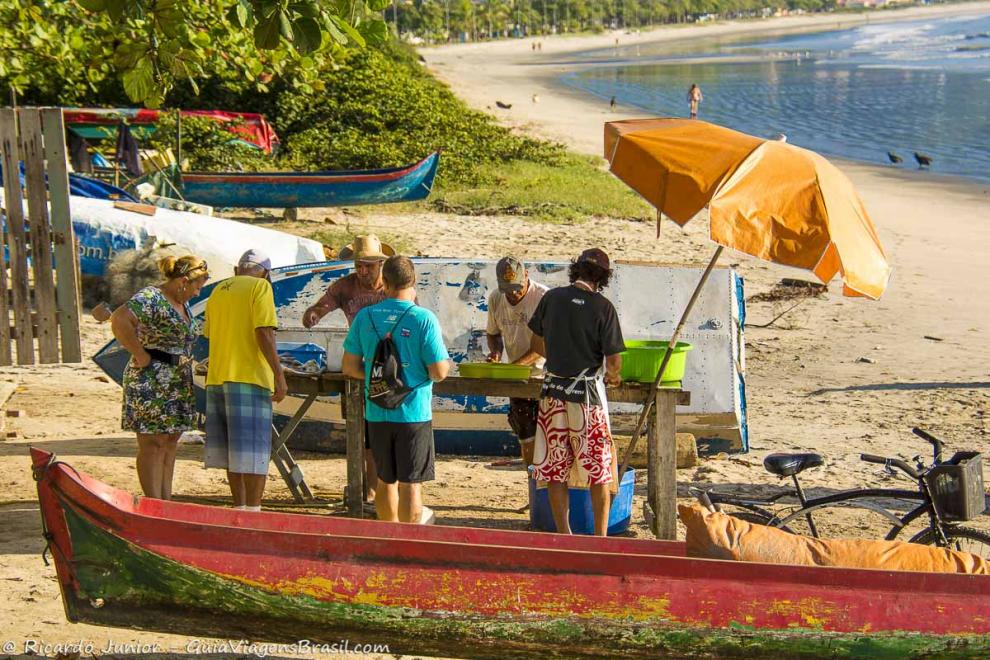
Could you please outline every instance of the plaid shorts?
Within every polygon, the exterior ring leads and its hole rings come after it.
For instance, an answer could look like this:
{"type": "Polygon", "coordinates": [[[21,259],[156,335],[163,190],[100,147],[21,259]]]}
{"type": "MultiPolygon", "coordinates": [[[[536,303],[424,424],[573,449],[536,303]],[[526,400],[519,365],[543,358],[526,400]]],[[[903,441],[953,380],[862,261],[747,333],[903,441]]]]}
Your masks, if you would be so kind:
{"type": "Polygon", "coordinates": [[[239,474],[267,475],[271,452],[272,430],[272,411],[271,390],[252,384],[228,382],[221,385],[211,385],[206,387],[206,441],[205,464],[207,468],[220,468],[239,474]]]}

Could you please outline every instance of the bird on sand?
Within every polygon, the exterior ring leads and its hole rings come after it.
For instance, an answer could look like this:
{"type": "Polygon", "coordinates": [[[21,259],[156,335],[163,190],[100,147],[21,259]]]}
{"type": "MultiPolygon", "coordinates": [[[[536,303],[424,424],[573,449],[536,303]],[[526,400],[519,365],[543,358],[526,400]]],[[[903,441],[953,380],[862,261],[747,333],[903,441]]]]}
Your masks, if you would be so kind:
{"type": "Polygon", "coordinates": [[[503,109],[509,109],[513,106],[512,105],[511,103],[505,103],[501,101],[497,100],[495,101],[497,107],[503,109]]]}
{"type": "Polygon", "coordinates": [[[899,164],[903,162],[903,158],[898,155],[894,152],[888,151],[887,156],[891,164],[899,164]]]}
{"type": "Polygon", "coordinates": [[[933,160],[933,157],[916,152],[914,152],[914,156],[919,165],[919,169],[924,168],[929,168],[933,160]]]}

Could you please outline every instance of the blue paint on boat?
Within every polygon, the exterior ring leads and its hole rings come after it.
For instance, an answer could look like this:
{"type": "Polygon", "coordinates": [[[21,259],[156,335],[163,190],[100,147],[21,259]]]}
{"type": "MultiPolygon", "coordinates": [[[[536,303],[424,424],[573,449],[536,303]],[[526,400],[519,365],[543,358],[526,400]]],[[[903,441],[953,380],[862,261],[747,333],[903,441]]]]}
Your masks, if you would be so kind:
{"type": "Polygon", "coordinates": [[[405,167],[374,170],[330,171],[307,173],[291,172],[241,173],[183,173],[182,178],[183,194],[186,200],[218,207],[248,207],[293,208],[347,206],[415,201],[426,198],[431,191],[439,163],[439,152],[434,152],[419,162],[405,167]]]}

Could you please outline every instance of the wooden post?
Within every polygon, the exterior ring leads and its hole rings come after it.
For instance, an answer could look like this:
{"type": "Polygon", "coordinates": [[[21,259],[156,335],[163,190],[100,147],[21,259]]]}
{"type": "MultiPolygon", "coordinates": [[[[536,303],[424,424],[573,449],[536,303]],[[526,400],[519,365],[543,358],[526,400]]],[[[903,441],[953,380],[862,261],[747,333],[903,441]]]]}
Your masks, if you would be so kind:
{"type": "Polygon", "coordinates": [[[0,232],[0,366],[10,366],[12,362],[10,324],[10,312],[8,302],[8,280],[7,275],[8,261],[6,257],[4,248],[6,244],[5,232],[0,232]]]}
{"type": "Polygon", "coordinates": [[[648,485],[648,497],[653,502],[654,520],[654,533],[659,539],[676,540],[676,504],[677,494],[676,471],[676,433],[675,408],[680,391],[657,389],[655,397],[655,421],[649,440],[651,445],[650,462],[654,479],[648,485]]]}
{"type": "Polygon", "coordinates": [[[77,363],[82,361],[80,322],[80,278],[78,270],[78,252],[70,215],[68,173],[67,168],[63,117],[61,108],[46,108],[41,111],[44,140],[44,152],[47,162],[49,194],[51,207],[52,240],[54,244],[54,256],[56,269],[56,301],[63,362],[77,363]]]}
{"type": "Polygon", "coordinates": [[[647,508],[649,512],[647,523],[654,535],[658,536],[656,523],[657,499],[657,487],[660,462],[658,454],[658,447],[656,418],[651,416],[646,423],[647,457],[647,508]]]}
{"type": "Polygon", "coordinates": [[[27,261],[28,256],[25,232],[25,223],[19,173],[20,158],[18,144],[16,113],[12,108],[2,108],[0,112],[0,149],[2,153],[8,244],[10,253],[11,287],[13,292],[14,322],[16,341],[17,363],[23,365],[34,365],[34,346],[27,261]]]}
{"type": "Polygon", "coordinates": [[[21,154],[25,167],[25,176],[29,215],[29,228],[37,321],[37,334],[39,349],[39,363],[59,363],[57,313],[53,272],[51,234],[49,221],[47,188],[45,174],[41,118],[39,110],[35,108],[19,109],[21,154]]]}
{"type": "Polygon", "coordinates": [[[361,517],[363,513],[364,471],[364,385],[363,381],[348,379],[346,383],[346,416],[345,420],[346,428],[347,487],[345,495],[345,501],[348,514],[352,517],[361,517]]]}

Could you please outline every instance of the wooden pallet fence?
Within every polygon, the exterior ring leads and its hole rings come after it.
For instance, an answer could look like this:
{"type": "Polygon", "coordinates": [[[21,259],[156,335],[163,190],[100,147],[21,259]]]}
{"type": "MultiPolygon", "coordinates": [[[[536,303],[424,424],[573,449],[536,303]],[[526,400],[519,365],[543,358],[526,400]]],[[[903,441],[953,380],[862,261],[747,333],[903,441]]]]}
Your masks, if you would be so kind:
{"type": "Polygon", "coordinates": [[[71,222],[64,125],[61,108],[0,108],[0,165],[3,171],[5,229],[0,252],[0,338],[0,367],[13,364],[30,365],[37,363],[81,362],[80,313],[80,283],[76,245],[71,222]],[[19,174],[23,166],[23,188],[19,174]]]}

